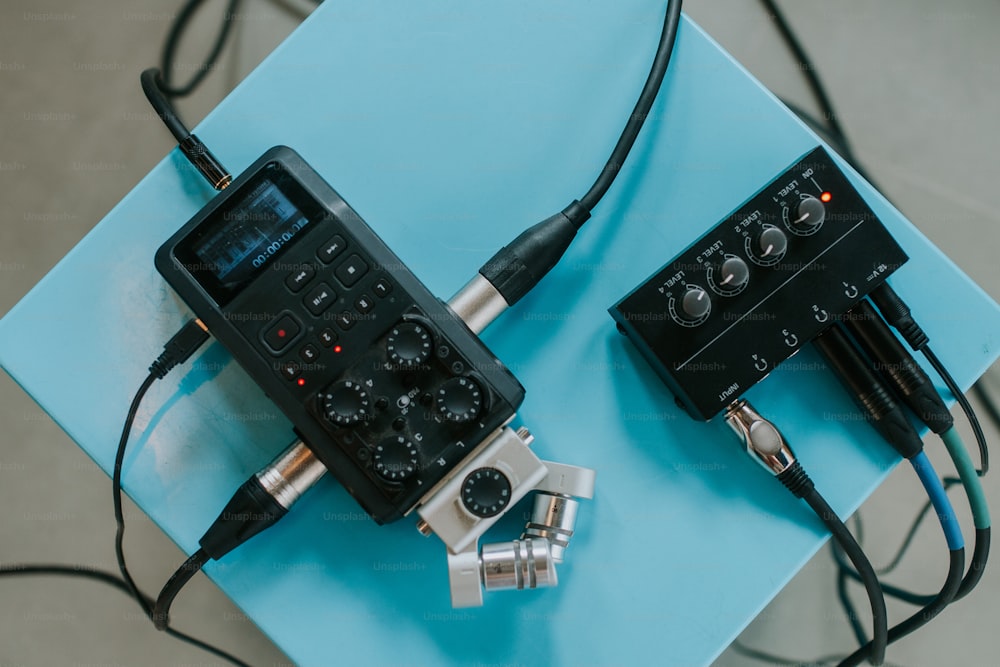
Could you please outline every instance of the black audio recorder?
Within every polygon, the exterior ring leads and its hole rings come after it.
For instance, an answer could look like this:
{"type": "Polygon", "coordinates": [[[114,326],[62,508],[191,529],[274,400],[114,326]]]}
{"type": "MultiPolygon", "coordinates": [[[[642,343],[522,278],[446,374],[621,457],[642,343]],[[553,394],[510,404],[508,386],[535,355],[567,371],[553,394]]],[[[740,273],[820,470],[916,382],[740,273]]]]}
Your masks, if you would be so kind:
{"type": "Polygon", "coordinates": [[[524,398],[524,390],[513,375],[445,304],[433,295],[342,198],[292,149],[277,146],[266,153],[163,245],[156,254],[156,268],[228,351],[292,422],[299,436],[358,502],[380,524],[405,515],[483,441],[509,421],[524,398]]]}
{"type": "Polygon", "coordinates": [[[692,417],[709,420],[843,315],[909,259],[823,148],[814,149],[782,173],[609,310],[619,328],[637,347],[669,387],[679,403],[692,417]]]}

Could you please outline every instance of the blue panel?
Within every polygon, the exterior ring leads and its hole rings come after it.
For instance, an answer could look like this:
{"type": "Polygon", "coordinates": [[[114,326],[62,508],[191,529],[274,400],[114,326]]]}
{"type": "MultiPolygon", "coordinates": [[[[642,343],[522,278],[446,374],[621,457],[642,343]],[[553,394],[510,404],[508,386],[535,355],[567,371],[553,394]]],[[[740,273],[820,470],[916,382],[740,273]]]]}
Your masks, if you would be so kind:
{"type": "MultiPolygon", "coordinates": [[[[819,141],[694,25],[685,21],[662,93],[620,178],[559,267],[532,294],[485,333],[485,339],[529,390],[520,418],[535,433],[539,456],[598,469],[598,497],[585,505],[557,590],[488,595],[484,609],[450,610],[443,546],[418,535],[410,521],[379,528],[332,482],[315,491],[280,525],[206,571],[296,662],[306,665],[548,664],[555,665],[708,664],[823,543],[819,522],[741,455],[722,424],[688,420],[636,352],[617,333],[605,309],[819,141]]],[[[447,299],[501,244],[582,194],[606,158],[645,78],[661,27],[663,0],[470,3],[456,0],[327,2],[199,126],[198,133],[230,169],[239,171],[274,144],[293,146],[337,189],[434,292],[447,299]]],[[[152,268],[154,249],[213,196],[173,151],[0,324],[0,359],[6,369],[105,470],[109,470],[125,409],[149,362],[188,314],[152,268]]],[[[138,436],[125,460],[125,489],[182,548],[189,551],[239,483],[292,440],[289,426],[216,343],[151,390],[137,421],[138,436]]],[[[830,502],[846,515],[885,477],[895,459],[864,423],[846,418],[852,406],[809,349],[793,358],[747,396],[781,424],[830,502]]],[[[1000,310],[869,186],[854,180],[912,259],[894,278],[960,383],[968,386],[997,355],[1000,310]]],[[[524,517],[516,511],[487,536],[492,542],[517,535],[524,517]]],[[[150,137],[167,135],[153,122],[150,137]]]]}

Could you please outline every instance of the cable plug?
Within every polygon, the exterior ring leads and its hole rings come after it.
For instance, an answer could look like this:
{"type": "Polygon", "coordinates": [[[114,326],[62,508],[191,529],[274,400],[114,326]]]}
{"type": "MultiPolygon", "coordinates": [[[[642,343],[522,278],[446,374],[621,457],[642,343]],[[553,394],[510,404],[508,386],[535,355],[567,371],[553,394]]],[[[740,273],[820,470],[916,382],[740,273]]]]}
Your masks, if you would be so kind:
{"type": "Polygon", "coordinates": [[[540,280],[553,268],[567,250],[581,226],[591,215],[579,201],[575,200],[561,212],[525,230],[509,244],[500,249],[493,257],[480,268],[479,272],[499,293],[508,305],[513,305],[537,285],[540,280]]]}
{"type": "Polygon", "coordinates": [[[833,325],[813,340],[814,344],[857,405],[869,419],[870,423],[903,458],[910,459],[922,452],[923,444],[918,434],[888,389],[878,378],[847,337],[838,326],[833,325]]]}
{"type": "Polygon", "coordinates": [[[257,534],[272,526],[287,513],[287,509],[282,506],[264,490],[256,476],[247,480],[236,492],[199,542],[205,553],[214,560],[219,559],[257,534]]]}
{"type": "Polygon", "coordinates": [[[195,134],[191,134],[179,142],[179,147],[185,157],[189,162],[216,190],[223,190],[231,183],[232,178],[226,169],[201,140],[195,134]]]}
{"type": "Polygon", "coordinates": [[[243,484],[229,501],[225,508],[200,541],[201,546],[168,580],[158,596],[149,616],[157,629],[169,631],[169,611],[175,597],[186,584],[210,559],[217,560],[255,535],[270,527],[286,515],[295,502],[326,473],[326,468],[301,441],[296,441],[273,461],[243,484]]]}
{"type": "Polygon", "coordinates": [[[774,424],[759,414],[747,400],[741,399],[728,406],[724,419],[741,441],[747,454],[770,473],[780,478],[787,471],[797,466],[796,458],[785,438],[774,424]]]}
{"type": "Polygon", "coordinates": [[[955,420],[928,376],[906,349],[902,346],[882,319],[870,304],[863,300],[852,309],[844,324],[855,340],[875,363],[876,370],[896,391],[898,395],[910,408],[924,424],[937,434],[942,434],[953,426],[955,420]]]}
{"type": "Polygon", "coordinates": [[[760,414],[743,398],[729,405],[725,414],[726,422],[743,443],[748,453],[779,480],[795,497],[804,500],[827,527],[861,574],[872,608],[874,633],[875,639],[862,653],[862,658],[867,657],[872,665],[881,665],[884,660],[888,625],[884,596],[875,571],[861,548],[835,512],[817,490],[814,484],[792,452],[790,446],[775,425],[760,414]]]}
{"type": "Polygon", "coordinates": [[[787,441],[775,425],[760,414],[743,398],[728,407],[725,416],[726,422],[743,443],[747,453],[773,475],[797,498],[801,498],[814,489],[814,484],[794,455],[787,441]]]}
{"type": "Polygon", "coordinates": [[[869,295],[887,322],[899,332],[915,352],[926,346],[929,341],[928,337],[912,317],[910,309],[888,283],[884,283],[872,291],[869,295]]]}
{"type": "Polygon", "coordinates": [[[797,498],[802,498],[815,489],[814,484],[794,455],[787,441],[775,425],[758,413],[748,401],[741,399],[728,407],[725,416],[726,422],[743,443],[746,452],[776,478],[797,498]]]}
{"type": "Polygon", "coordinates": [[[222,190],[231,183],[232,177],[216,157],[210,152],[203,142],[190,132],[178,115],[166,91],[168,87],[159,69],[150,67],[141,73],[140,80],[143,91],[153,109],[177,141],[184,156],[207,181],[217,190],[222,190]]]}
{"type": "Polygon", "coordinates": [[[213,560],[219,559],[254,536],[277,523],[308,490],[327,473],[327,469],[300,439],[294,443],[270,463],[246,481],[236,492],[199,542],[204,552],[213,560]]]}
{"type": "Polygon", "coordinates": [[[160,380],[175,367],[189,359],[196,350],[209,339],[210,335],[206,326],[198,319],[194,319],[187,322],[165,345],[163,351],[155,361],[149,366],[149,372],[160,380]]]}

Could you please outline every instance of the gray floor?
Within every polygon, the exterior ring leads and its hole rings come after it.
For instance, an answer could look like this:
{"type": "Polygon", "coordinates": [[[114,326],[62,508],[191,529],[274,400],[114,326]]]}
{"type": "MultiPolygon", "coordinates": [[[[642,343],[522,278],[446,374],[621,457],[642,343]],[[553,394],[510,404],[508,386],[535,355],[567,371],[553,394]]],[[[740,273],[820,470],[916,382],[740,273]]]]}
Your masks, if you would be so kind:
{"type": "MultiPolygon", "coordinates": [[[[784,3],[832,91],[837,108],[861,158],[885,191],[935,243],[996,298],[1000,297],[999,210],[988,202],[1000,173],[995,157],[1000,153],[1000,50],[995,35],[1000,23],[1000,5],[990,0],[966,0],[947,4],[922,0],[859,0],[842,9],[817,0],[784,3]]],[[[140,69],[154,63],[177,1],[107,0],[96,2],[7,0],[0,8],[0,196],[5,216],[0,231],[0,314],[22,297],[171,147],[166,132],[151,118],[137,83],[140,69]]],[[[0,562],[51,560],[114,569],[108,480],[6,376],[0,376],[0,507],[0,562]]],[[[0,665],[162,665],[213,664],[206,655],[155,633],[119,592],[82,581],[24,579],[0,582],[0,665]]],[[[850,645],[850,637],[834,599],[833,568],[825,551],[816,557],[742,635],[746,643],[802,659],[837,652],[850,645]]],[[[951,609],[922,632],[890,649],[890,660],[910,667],[996,664],[994,640],[1000,579],[994,566],[972,598],[951,609]]],[[[689,0],[685,9],[775,92],[808,106],[809,99],[800,77],[758,3],[741,0],[689,0]]],[[[295,26],[308,0],[245,0],[238,16],[235,42],[201,92],[181,106],[188,119],[197,120],[295,26]]],[[[199,577],[184,594],[176,624],[251,659],[255,665],[286,664],[287,659],[207,581],[199,577]]],[[[922,501],[915,481],[901,469],[864,505],[872,560],[884,563],[902,536],[904,522],[922,501]]],[[[152,590],[183,556],[134,506],[129,506],[129,553],[141,583],[152,590]]],[[[940,538],[929,524],[894,581],[925,591],[936,587],[944,567],[940,538]]],[[[218,23],[213,18],[193,32],[183,52],[198,54],[218,23]]],[[[729,651],[716,664],[724,666],[760,664],[729,651]]],[[[999,485],[987,477],[986,488],[994,507],[1000,507],[999,485]]],[[[204,12],[218,17],[225,3],[216,0],[204,12]]]]}

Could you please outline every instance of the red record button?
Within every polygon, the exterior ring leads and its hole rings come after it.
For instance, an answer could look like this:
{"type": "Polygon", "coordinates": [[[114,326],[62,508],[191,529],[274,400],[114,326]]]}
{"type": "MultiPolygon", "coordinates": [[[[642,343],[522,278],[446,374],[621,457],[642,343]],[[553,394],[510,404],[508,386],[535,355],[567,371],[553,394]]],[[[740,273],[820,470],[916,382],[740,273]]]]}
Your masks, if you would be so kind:
{"type": "Polygon", "coordinates": [[[277,353],[287,347],[295,338],[301,330],[301,328],[297,320],[289,314],[278,316],[264,331],[263,336],[264,342],[277,353]]]}

